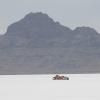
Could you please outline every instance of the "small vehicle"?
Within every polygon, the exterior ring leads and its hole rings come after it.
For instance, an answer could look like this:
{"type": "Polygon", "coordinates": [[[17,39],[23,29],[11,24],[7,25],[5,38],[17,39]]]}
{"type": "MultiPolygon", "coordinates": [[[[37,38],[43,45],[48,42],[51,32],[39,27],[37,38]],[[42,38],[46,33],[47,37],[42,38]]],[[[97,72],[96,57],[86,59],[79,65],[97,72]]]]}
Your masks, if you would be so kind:
{"type": "Polygon", "coordinates": [[[69,80],[69,77],[56,75],[56,76],[51,79],[55,80],[69,80]]]}

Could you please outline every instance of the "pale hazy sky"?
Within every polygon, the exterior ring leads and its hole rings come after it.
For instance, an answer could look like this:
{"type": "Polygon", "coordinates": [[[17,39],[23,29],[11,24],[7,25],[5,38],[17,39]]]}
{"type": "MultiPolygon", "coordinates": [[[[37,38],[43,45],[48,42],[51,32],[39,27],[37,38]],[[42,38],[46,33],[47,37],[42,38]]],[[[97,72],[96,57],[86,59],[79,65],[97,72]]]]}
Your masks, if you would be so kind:
{"type": "Polygon", "coordinates": [[[98,32],[100,33],[100,0],[0,0],[0,34],[4,34],[6,31],[8,26],[13,23],[20,20],[21,19],[27,14],[31,12],[35,13],[36,12],[41,12],[45,13],[55,21],[57,21],[61,24],[70,28],[73,30],[74,29],[77,27],[86,26],[93,28],[98,32]]]}

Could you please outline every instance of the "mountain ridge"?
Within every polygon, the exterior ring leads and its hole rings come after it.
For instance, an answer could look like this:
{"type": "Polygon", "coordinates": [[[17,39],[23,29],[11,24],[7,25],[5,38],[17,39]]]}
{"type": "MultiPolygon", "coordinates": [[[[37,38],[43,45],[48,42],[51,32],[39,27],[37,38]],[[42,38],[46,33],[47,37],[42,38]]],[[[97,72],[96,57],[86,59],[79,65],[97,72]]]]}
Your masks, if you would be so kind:
{"type": "MultiPolygon", "coordinates": [[[[59,29],[60,24],[56,22],[53,21],[53,19],[49,18],[49,16],[45,14],[41,13],[35,13],[37,14],[31,13],[27,15],[22,19],[18,22],[16,22],[9,26],[6,33],[5,34],[5,35],[9,34],[10,35],[20,35],[21,37],[21,34],[28,36],[32,37],[30,36],[34,35],[35,38],[39,36],[44,37],[42,36],[46,36],[47,39],[47,36],[45,35],[48,35],[48,38],[52,36],[52,38],[58,36],[62,34],[60,33],[64,33],[59,29]],[[15,32],[16,30],[16,34],[15,32]]],[[[70,29],[66,27],[68,30],[68,31],[72,31],[70,29]]],[[[62,26],[62,28],[65,28],[65,26],[62,26]]]]}
{"type": "Polygon", "coordinates": [[[100,67],[99,69],[100,63],[99,61],[100,57],[100,35],[95,29],[88,27],[82,26],[84,27],[77,27],[73,30],[67,27],[62,25],[58,22],[56,22],[46,14],[43,14],[42,12],[39,12],[35,13],[31,13],[27,14],[24,18],[8,26],[7,31],[4,35],[0,36],[0,74],[42,74],[47,73],[45,74],[60,73],[95,73],[100,72],[100,67]]]}

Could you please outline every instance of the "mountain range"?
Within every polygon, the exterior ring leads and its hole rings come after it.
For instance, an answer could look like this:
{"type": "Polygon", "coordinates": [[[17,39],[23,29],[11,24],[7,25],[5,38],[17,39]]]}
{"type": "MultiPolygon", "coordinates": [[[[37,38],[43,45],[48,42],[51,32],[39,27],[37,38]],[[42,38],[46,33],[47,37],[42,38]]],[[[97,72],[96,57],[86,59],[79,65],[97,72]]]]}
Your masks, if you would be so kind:
{"type": "Polygon", "coordinates": [[[100,35],[95,29],[88,27],[82,26],[84,27],[77,27],[73,30],[67,27],[62,25],[58,22],[56,22],[46,14],[43,14],[42,12],[39,12],[35,13],[30,13],[28,14],[23,18],[17,22],[12,23],[10,26],[9,25],[5,34],[0,36],[0,73],[1,75],[5,75],[28,74],[64,74],[71,73],[69,74],[80,73],[99,73],[100,71],[100,35]]]}

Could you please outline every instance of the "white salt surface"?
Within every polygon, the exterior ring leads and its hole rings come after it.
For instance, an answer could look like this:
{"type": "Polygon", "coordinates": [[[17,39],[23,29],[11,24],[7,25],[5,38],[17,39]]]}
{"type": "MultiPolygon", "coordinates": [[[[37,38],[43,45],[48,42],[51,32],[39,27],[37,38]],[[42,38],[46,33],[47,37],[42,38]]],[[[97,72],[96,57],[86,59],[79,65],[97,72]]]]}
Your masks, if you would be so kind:
{"type": "Polygon", "coordinates": [[[52,77],[56,76],[53,74],[51,75],[1,75],[0,78],[0,100],[100,100],[100,74],[62,74],[69,77],[69,80],[52,80],[52,77]]]}

